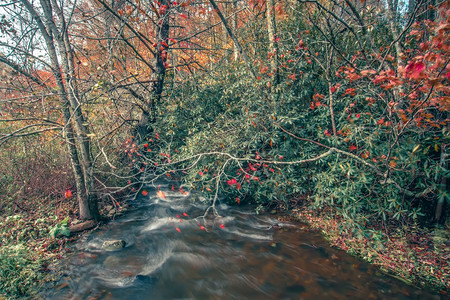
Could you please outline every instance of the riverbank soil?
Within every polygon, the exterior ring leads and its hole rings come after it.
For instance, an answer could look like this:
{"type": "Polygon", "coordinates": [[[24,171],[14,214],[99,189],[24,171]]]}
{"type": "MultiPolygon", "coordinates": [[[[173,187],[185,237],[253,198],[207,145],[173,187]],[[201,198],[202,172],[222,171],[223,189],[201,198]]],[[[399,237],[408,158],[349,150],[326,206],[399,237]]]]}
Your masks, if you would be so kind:
{"type": "MultiPolygon", "coordinates": [[[[37,294],[42,286],[47,283],[59,278],[58,274],[48,268],[63,258],[66,252],[67,245],[79,237],[70,233],[69,228],[77,223],[77,215],[78,207],[75,199],[63,199],[40,199],[16,201],[4,199],[0,199],[0,299],[29,298],[38,297],[37,294]]],[[[109,218],[113,218],[115,214],[121,212],[122,208],[118,203],[101,203],[100,208],[102,215],[109,218]]]]}
{"type": "Polygon", "coordinates": [[[355,231],[351,233],[343,230],[345,221],[334,214],[332,210],[314,211],[305,207],[294,209],[292,215],[295,219],[308,224],[313,228],[321,230],[332,246],[336,247],[378,266],[387,273],[407,283],[423,288],[431,289],[445,296],[449,296],[450,284],[450,231],[448,227],[442,226],[438,228],[422,228],[412,225],[401,228],[385,228],[378,230],[355,231]]]}

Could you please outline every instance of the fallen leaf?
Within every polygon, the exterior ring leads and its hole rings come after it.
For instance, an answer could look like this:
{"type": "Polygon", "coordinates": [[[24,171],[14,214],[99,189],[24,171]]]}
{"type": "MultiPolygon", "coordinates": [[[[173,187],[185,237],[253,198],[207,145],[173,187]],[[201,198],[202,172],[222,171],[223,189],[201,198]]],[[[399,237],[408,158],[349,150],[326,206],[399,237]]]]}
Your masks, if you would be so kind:
{"type": "Polygon", "coordinates": [[[156,196],[159,198],[166,199],[166,196],[164,192],[162,191],[157,191],[156,196]]]}

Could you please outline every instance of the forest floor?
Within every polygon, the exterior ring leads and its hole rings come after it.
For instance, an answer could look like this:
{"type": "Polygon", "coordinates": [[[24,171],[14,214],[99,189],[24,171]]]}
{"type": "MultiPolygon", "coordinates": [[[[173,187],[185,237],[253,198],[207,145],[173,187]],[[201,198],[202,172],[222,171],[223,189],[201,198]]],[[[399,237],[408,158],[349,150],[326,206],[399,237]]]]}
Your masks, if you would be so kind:
{"type": "Polygon", "coordinates": [[[374,229],[371,234],[362,234],[357,232],[353,234],[343,233],[342,228],[343,219],[335,216],[331,211],[316,212],[304,207],[292,210],[295,219],[306,223],[323,233],[331,245],[363,259],[368,262],[377,266],[392,276],[409,284],[422,288],[428,288],[442,295],[449,295],[450,287],[450,228],[422,228],[415,226],[405,226],[401,228],[384,228],[383,232],[374,229]]]}
{"type": "MultiPolygon", "coordinates": [[[[50,268],[65,256],[68,245],[79,238],[79,234],[67,236],[52,237],[52,233],[55,234],[55,229],[60,229],[72,224],[76,221],[77,204],[75,199],[37,199],[33,201],[26,200],[18,201],[10,201],[0,198],[0,299],[31,298],[36,298],[40,289],[48,283],[59,279],[60,275],[50,268]]],[[[100,203],[99,207],[103,216],[107,216],[113,206],[100,203]]]]}

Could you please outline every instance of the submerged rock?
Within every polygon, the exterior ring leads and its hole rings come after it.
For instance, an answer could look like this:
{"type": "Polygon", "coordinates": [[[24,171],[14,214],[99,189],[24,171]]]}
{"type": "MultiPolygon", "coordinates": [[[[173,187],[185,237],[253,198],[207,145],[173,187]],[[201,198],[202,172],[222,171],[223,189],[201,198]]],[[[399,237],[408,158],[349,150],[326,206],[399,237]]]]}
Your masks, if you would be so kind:
{"type": "Polygon", "coordinates": [[[121,263],[121,259],[115,256],[109,256],[104,260],[103,265],[105,267],[111,269],[117,269],[122,265],[121,263]]]}
{"type": "Polygon", "coordinates": [[[107,241],[103,242],[102,247],[104,250],[111,251],[119,250],[125,247],[126,246],[126,242],[122,240],[109,240],[111,241],[107,241]]]}

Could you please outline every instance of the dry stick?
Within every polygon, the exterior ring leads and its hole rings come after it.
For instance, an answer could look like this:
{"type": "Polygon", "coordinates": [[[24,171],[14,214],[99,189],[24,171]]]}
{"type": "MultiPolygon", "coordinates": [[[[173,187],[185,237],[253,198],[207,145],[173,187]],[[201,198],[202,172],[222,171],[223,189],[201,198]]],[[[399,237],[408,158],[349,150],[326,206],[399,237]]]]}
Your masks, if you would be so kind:
{"type": "Polygon", "coordinates": [[[209,0],[209,1],[215,10],[225,27],[226,28],[229,35],[232,39],[235,45],[238,49],[242,56],[247,66],[253,77],[254,78],[256,79],[256,75],[250,63],[248,56],[247,56],[239,42],[229,26],[227,21],[214,0],[209,0]]]}
{"type": "Polygon", "coordinates": [[[41,86],[47,87],[46,86],[46,84],[36,77],[22,69],[18,64],[9,60],[2,55],[0,53],[0,62],[1,62],[9,66],[15,70],[17,72],[28,78],[37,84],[41,86]]]}
{"type": "Polygon", "coordinates": [[[364,44],[361,40],[359,36],[352,27],[330,10],[329,10],[320,3],[318,1],[306,0],[298,0],[298,2],[303,3],[314,3],[318,7],[326,12],[342,24],[354,35],[357,40],[357,42],[362,50],[363,56],[367,59],[364,49],[364,44]]]}
{"type": "Polygon", "coordinates": [[[29,128],[34,127],[42,126],[46,126],[46,124],[31,124],[33,125],[28,125],[6,135],[0,136],[0,146],[7,142],[8,140],[12,138],[28,136],[36,134],[39,134],[43,132],[55,130],[61,130],[61,126],[55,127],[50,127],[36,130],[24,133],[19,133],[29,128]]]}
{"type": "Polygon", "coordinates": [[[106,10],[110,12],[118,19],[128,28],[129,28],[131,32],[135,34],[136,36],[152,54],[155,55],[155,52],[150,48],[149,44],[151,44],[151,41],[141,33],[136,31],[128,22],[114,11],[106,2],[102,0],[98,0],[98,2],[102,4],[106,10]]]}

